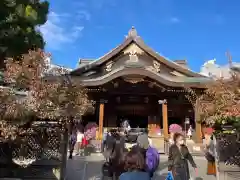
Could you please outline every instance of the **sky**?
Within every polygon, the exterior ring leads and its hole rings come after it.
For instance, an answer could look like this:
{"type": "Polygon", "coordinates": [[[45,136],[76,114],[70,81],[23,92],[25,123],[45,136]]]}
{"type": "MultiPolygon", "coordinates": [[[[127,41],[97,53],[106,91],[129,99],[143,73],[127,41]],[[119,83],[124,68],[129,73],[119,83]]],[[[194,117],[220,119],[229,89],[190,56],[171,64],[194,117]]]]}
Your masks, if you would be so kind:
{"type": "Polygon", "coordinates": [[[229,1],[223,0],[50,0],[50,11],[48,16],[48,20],[40,29],[46,42],[46,51],[52,53],[52,63],[71,68],[76,68],[79,58],[84,58],[95,59],[102,56],[123,42],[130,28],[134,26],[145,43],[153,49],[171,60],[182,59],[187,60],[189,67],[198,73],[204,62],[216,58],[218,64],[223,65],[227,64],[226,50],[230,52],[234,62],[240,62],[240,13],[239,9],[240,5],[240,0],[233,0],[229,1]]]}

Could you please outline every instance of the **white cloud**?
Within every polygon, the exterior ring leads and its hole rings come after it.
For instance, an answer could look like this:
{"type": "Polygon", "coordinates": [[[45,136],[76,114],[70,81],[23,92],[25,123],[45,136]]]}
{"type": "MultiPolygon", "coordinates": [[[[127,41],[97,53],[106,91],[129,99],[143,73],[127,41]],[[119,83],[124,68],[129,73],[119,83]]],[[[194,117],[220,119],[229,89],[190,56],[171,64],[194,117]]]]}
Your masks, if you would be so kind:
{"type": "Polygon", "coordinates": [[[52,49],[59,49],[63,45],[67,43],[72,43],[78,39],[81,35],[82,30],[83,32],[84,26],[80,26],[76,24],[67,24],[64,22],[71,22],[71,15],[65,13],[59,14],[55,12],[50,12],[48,16],[48,20],[44,25],[39,28],[42,33],[48,47],[52,49]]]}
{"type": "Polygon", "coordinates": [[[180,19],[176,17],[172,17],[171,19],[170,17],[170,22],[173,23],[180,23],[180,19]]]}

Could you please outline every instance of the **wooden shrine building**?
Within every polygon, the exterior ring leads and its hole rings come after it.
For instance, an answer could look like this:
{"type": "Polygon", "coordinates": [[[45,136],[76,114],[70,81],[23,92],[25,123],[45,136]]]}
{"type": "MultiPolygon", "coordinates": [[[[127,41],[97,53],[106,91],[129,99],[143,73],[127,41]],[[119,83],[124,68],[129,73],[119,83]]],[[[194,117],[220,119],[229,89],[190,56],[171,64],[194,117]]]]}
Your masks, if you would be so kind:
{"type": "Polygon", "coordinates": [[[201,139],[201,126],[197,121],[199,117],[195,112],[192,106],[185,96],[186,92],[184,87],[190,87],[200,91],[204,89],[205,85],[210,79],[192,71],[188,68],[185,60],[171,61],[160,55],[144,43],[141,37],[138,36],[134,26],[129,32],[125,40],[118,46],[100,58],[95,60],[80,60],[80,66],[70,73],[72,79],[82,84],[89,89],[89,98],[96,101],[95,114],[84,117],[90,121],[97,121],[99,125],[99,132],[101,136],[104,127],[115,127],[119,126],[120,120],[125,118],[129,120],[132,127],[146,127],[157,126],[161,128],[165,137],[168,137],[168,126],[174,122],[183,126],[186,118],[190,120],[190,124],[195,128],[199,142],[201,139]]]}

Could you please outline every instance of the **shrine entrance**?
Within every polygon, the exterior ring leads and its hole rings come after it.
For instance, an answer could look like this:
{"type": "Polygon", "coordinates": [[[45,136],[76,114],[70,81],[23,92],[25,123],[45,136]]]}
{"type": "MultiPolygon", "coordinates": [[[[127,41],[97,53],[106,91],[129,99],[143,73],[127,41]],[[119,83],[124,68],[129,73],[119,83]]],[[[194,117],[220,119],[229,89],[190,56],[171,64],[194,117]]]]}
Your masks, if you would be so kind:
{"type": "Polygon", "coordinates": [[[186,99],[184,91],[180,88],[170,88],[165,85],[161,85],[154,80],[147,77],[141,77],[143,80],[135,78],[133,82],[126,81],[126,78],[119,77],[102,85],[101,87],[102,91],[96,93],[92,90],[89,94],[92,99],[96,100],[100,99],[101,100],[96,102],[96,117],[98,121],[101,116],[99,123],[102,122],[102,127],[106,129],[121,127],[121,123],[125,120],[129,120],[131,128],[148,128],[148,130],[154,133],[158,131],[164,132],[163,136],[167,137],[169,133],[168,130],[169,125],[173,124],[178,124],[184,128],[185,126],[184,122],[187,117],[190,121],[191,125],[195,128],[194,111],[188,100],[186,99]],[[166,103],[159,103],[165,99],[166,103]]]}
{"type": "Polygon", "coordinates": [[[147,128],[148,126],[148,110],[144,105],[138,104],[133,105],[133,104],[131,105],[126,105],[118,106],[116,107],[117,111],[117,126],[120,127],[122,122],[125,120],[128,120],[131,127],[132,128],[147,128]]]}

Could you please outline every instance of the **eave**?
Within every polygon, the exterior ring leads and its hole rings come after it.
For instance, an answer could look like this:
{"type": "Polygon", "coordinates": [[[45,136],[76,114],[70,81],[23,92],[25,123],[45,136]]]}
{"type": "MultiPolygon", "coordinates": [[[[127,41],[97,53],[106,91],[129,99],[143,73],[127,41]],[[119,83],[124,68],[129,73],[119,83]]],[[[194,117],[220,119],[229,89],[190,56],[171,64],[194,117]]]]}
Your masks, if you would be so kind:
{"type": "Polygon", "coordinates": [[[170,77],[166,75],[160,74],[155,72],[150,69],[146,68],[131,68],[119,67],[119,68],[112,71],[108,73],[98,77],[89,79],[90,78],[82,78],[78,76],[70,75],[72,80],[76,83],[76,82],[81,84],[86,87],[95,86],[100,86],[113,80],[120,77],[135,75],[144,77],[148,77],[156,81],[161,84],[172,87],[183,87],[202,88],[206,88],[207,84],[212,82],[212,79],[204,77],[180,77],[174,76],[170,77]]]}

